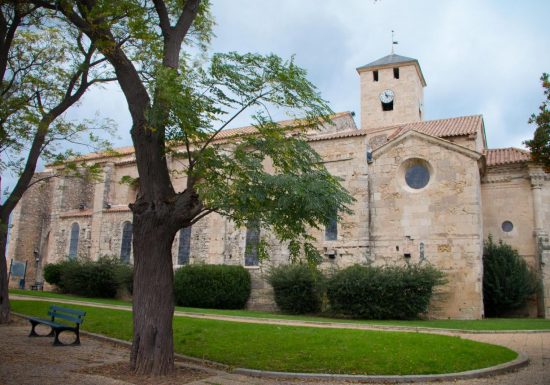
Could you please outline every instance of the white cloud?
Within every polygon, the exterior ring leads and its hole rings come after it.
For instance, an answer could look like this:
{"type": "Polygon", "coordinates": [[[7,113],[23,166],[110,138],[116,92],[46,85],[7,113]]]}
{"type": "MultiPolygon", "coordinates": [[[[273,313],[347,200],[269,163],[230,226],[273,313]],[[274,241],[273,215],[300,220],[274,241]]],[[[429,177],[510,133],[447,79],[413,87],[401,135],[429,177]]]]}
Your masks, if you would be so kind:
{"type": "MultiPolygon", "coordinates": [[[[542,72],[550,72],[550,52],[547,48],[550,35],[547,18],[550,13],[550,0],[533,0],[520,2],[509,0],[471,0],[451,1],[429,0],[299,0],[243,0],[239,1],[217,0],[213,2],[213,12],[217,23],[212,51],[271,52],[287,58],[294,54],[298,63],[306,68],[311,79],[336,111],[353,110],[359,115],[359,79],[355,68],[389,54],[391,46],[391,29],[395,30],[397,41],[396,52],[419,60],[428,84],[425,93],[426,117],[430,119],[476,114],[484,114],[489,143],[493,146],[521,146],[521,141],[531,136],[533,129],[526,123],[529,115],[536,111],[543,98],[539,78],[542,72]]],[[[114,142],[120,146],[130,144],[130,120],[128,110],[121,91],[114,84],[103,91],[98,90],[87,95],[78,110],[70,112],[71,116],[92,116],[96,111],[117,121],[121,139],[114,142]]],[[[247,117],[235,121],[239,125],[247,125],[247,117]]]]}

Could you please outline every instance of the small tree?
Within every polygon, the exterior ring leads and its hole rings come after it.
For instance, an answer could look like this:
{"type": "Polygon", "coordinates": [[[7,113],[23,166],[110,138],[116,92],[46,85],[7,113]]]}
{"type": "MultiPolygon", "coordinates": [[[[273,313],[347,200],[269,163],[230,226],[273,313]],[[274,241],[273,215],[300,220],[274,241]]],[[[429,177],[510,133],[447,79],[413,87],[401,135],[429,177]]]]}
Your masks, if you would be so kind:
{"type": "Polygon", "coordinates": [[[488,239],[484,244],[483,266],[484,264],[483,290],[485,313],[488,316],[501,316],[510,311],[520,308],[525,305],[528,298],[536,292],[537,286],[536,276],[516,250],[501,240],[496,244],[490,235],[488,239]]]}
{"type": "MultiPolygon", "coordinates": [[[[6,254],[8,222],[11,214],[23,195],[32,185],[53,177],[55,173],[42,177],[36,177],[35,172],[38,162],[58,162],[75,156],[76,152],[65,149],[62,143],[81,144],[86,143],[94,150],[106,147],[106,143],[90,132],[92,124],[72,122],[64,118],[65,112],[79,101],[86,91],[94,84],[111,80],[105,59],[97,56],[97,47],[73,26],[54,17],[52,12],[30,2],[13,0],[0,2],[0,185],[4,199],[0,204],[0,323],[8,323],[10,316],[6,254]],[[1,185],[7,174],[16,177],[15,185],[10,188],[1,185]]],[[[83,176],[82,172],[77,170],[76,163],[72,162],[64,169],[76,176],[83,176]]],[[[97,169],[92,166],[80,165],[92,173],[84,172],[92,176],[97,169]]]]}
{"type": "Polygon", "coordinates": [[[548,108],[550,104],[550,83],[548,74],[544,73],[541,77],[542,84],[546,98],[539,107],[539,115],[532,114],[528,122],[531,124],[536,124],[536,128],[533,139],[525,141],[524,144],[530,149],[532,158],[535,161],[543,164],[546,172],[550,172],[550,111],[548,108]]]}

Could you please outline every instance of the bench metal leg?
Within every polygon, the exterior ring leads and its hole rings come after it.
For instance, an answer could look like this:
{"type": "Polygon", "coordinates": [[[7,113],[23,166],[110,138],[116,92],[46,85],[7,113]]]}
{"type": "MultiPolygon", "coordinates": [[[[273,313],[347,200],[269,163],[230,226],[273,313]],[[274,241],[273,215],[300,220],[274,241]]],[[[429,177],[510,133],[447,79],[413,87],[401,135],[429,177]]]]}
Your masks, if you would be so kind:
{"type": "Polygon", "coordinates": [[[60,342],[59,337],[60,332],[59,330],[55,330],[54,337],[53,345],[56,346],[63,346],[64,344],[60,342]]]}
{"type": "Polygon", "coordinates": [[[61,329],[55,329],[54,332],[54,338],[53,345],[56,346],[76,345],[80,345],[80,341],[79,334],[78,330],[61,329]],[[75,333],[76,338],[74,342],[70,344],[66,344],[62,343],[59,339],[59,335],[64,331],[70,331],[75,333]]]}
{"type": "Polygon", "coordinates": [[[41,323],[32,320],[28,320],[30,321],[32,326],[31,329],[29,336],[30,337],[50,337],[54,336],[54,329],[51,327],[50,326],[51,330],[50,333],[46,335],[39,335],[35,330],[36,326],[41,323]]]}

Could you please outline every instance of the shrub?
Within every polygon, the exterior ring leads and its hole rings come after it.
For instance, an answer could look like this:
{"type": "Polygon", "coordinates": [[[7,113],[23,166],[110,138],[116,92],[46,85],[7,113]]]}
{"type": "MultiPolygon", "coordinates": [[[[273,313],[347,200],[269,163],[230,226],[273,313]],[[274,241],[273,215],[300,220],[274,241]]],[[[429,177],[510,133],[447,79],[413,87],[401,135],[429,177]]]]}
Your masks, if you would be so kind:
{"type": "Polygon", "coordinates": [[[506,313],[524,306],[528,298],[536,292],[537,288],[537,281],[534,273],[516,250],[509,245],[504,243],[500,240],[498,244],[494,243],[490,235],[488,239],[484,244],[483,267],[484,265],[483,286],[484,306],[486,316],[500,316],[506,313]]]}
{"type": "Polygon", "coordinates": [[[119,263],[115,265],[115,276],[118,287],[119,290],[126,291],[129,295],[133,295],[133,268],[130,264],[119,263]]]}
{"type": "Polygon", "coordinates": [[[283,265],[270,269],[268,276],[268,281],[274,290],[276,304],[282,312],[293,314],[299,314],[312,313],[320,311],[322,302],[324,278],[320,272],[316,269],[304,264],[291,264],[289,265],[283,265]]]}
{"type": "Polygon", "coordinates": [[[69,265],[62,274],[62,282],[65,290],[69,293],[89,297],[95,297],[112,298],[116,296],[118,285],[115,273],[115,265],[118,263],[109,258],[103,257],[96,262],[86,261],[69,265]]]}
{"type": "Polygon", "coordinates": [[[96,262],[85,260],[70,260],[47,265],[44,271],[44,278],[48,283],[56,285],[61,292],[89,297],[96,297],[111,298],[115,297],[119,288],[123,285],[129,285],[128,279],[132,276],[132,268],[127,265],[121,264],[116,257],[102,257],[96,262]]]}
{"type": "Polygon", "coordinates": [[[240,309],[244,308],[250,295],[251,287],[251,280],[249,272],[243,266],[215,265],[188,265],[178,269],[175,274],[174,283],[175,298],[176,304],[180,306],[225,309],[240,309]]]}
{"type": "Polygon", "coordinates": [[[51,264],[48,264],[44,267],[43,272],[44,280],[50,284],[52,285],[56,285],[58,286],[61,280],[61,275],[63,268],[62,264],[60,263],[55,263],[51,264]]]}
{"type": "Polygon", "coordinates": [[[443,273],[429,265],[409,265],[404,267],[394,266],[378,267],[355,265],[335,273],[329,280],[327,286],[327,294],[332,310],[353,317],[371,319],[408,319],[417,318],[420,313],[426,312],[435,286],[444,283],[443,273]]]}

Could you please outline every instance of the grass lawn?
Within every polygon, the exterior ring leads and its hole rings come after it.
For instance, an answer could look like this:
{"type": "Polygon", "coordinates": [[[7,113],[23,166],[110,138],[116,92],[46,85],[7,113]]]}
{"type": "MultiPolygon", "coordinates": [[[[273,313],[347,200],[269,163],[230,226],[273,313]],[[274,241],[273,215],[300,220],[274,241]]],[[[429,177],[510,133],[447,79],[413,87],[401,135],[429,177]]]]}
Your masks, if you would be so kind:
{"type": "MultiPolygon", "coordinates": [[[[356,374],[402,374],[429,374],[457,372],[486,367],[512,360],[518,355],[507,348],[466,340],[456,337],[416,333],[330,329],[254,324],[176,317],[174,321],[174,346],[178,353],[216,361],[235,367],[243,367],[255,369],[296,372],[356,374]]],[[[94,307],[66,305],[87,311],[83,329],[121,339],[130,340],[132,333],[131,313],[126,311],[94,308],[94,307]]],[[[50,302],[12,300],[13,311],[30,315],[45,316],[50,302]]]]}
{"type": "MultiPolygon", "coordinates": [[[[284,319],[323,322],[358,323],[380,325],[411,327],[440,328],[447,329],[470,330],[550,330],[550,320],[546,319],[534,319],[530,318],[506,319],[502,318],[498,319],[470,320],[409,320],[405,321],[393,320],[386,321],[376,320],[357,320],[343,319],[315,316],[296,316],[276,313],[257,311],[239,310],[200,309],[194,308],[180,307],[176,307],[176,311],[195,313],[213,314],[229,316],[236,316],[256,318],[284,319]]],[[[92,298],[81,297],[50,292],[21,290],[13,289],[9,293],[23,295],[83,301],[127,306],[131,306],[130,301],[125,301],[112,299],[92,298]]]]}

